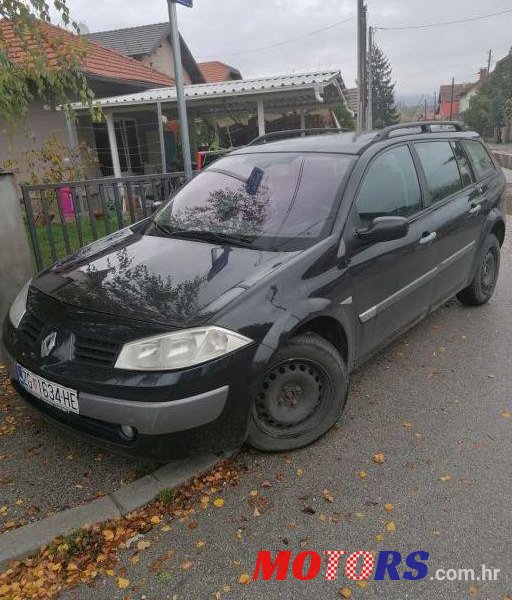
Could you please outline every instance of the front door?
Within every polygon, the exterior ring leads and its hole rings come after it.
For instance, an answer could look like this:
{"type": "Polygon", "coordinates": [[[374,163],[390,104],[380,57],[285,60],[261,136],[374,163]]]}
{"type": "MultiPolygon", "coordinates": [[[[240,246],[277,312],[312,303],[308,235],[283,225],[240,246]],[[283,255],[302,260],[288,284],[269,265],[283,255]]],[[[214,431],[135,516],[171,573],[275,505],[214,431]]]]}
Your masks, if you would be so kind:
{"type": "Polygon", "coordinates": [[[344,234],[358,335],[358,359],[423,315],[429,308],[432,296],[431,286],[435,273],[435,243],[430,214],[425,209],[417,170],[409,144],[403,144],[385,150],[371,162],[364,176],[344,234]],[[358,242],[356,230],[371,225],[373,219],[383,216],[401,216],[409,219],[409,233],[402,239],[363,246],[358,242]]]}

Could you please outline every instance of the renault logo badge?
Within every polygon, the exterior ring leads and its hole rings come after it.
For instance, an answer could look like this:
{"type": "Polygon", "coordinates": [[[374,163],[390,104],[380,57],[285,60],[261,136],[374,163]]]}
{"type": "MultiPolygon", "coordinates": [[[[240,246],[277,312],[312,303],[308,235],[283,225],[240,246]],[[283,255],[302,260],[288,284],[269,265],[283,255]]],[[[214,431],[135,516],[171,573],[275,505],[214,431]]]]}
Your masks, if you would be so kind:
{"type": "Polygon", "coordinates": [[[48,357],[52,352],[55,348],[56,344],[57,334],[56,332],[52,332],[42,341],[41,346],[41,357],[48,357]]]}

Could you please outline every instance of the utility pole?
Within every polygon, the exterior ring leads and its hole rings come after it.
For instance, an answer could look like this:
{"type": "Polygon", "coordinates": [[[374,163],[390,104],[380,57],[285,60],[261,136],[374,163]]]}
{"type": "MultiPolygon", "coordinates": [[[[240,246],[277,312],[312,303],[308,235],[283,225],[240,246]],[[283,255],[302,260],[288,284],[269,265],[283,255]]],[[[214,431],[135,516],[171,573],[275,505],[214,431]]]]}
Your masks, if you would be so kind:
{"type": "Polygon", "coordinates": [[[362,131],[366,129],[367,92],[367,9],[364,0],[357,0],[358,4],[358,33],[357,37],[358,55],[358,131],[362,131]]]}
{"type": "Polygon", "coordinates": [[[174,76],[176,85],[178,110],[180,125],[184,166],[185,173],[187,180],[191,180],[193,175],[189,134],[187,112],[184,88],[184,82],[182,61],[181,54],[181,47],[177,16],[176,2],[192,8],[192,0],[167,0],[168,4],[171,42],[173,51],[174,69],[174,76]]]}
{"type": "Polygon", "coordinates": [[[428,119],[428,102],[427,97],[425,97],[424,106],[424,120],[427,121],[428,119]]]}
{"type": "Polygon", "coordinates": [[[433,95],[433,120],[436,120],[437,106],[437,101],[438,97],[437,96],[437,92],[435,91],[433,95]]]}
{"type": "Polygon", "coordinates": [[[492,47],[489,51],[488,60],[488,65],[487,74],[489,78],[491,72],[492,56],[492,47]]]}
{"type": "Polygon", "coordinates": [[[374,39],[375,31],[373,27],[369,27],[369,41],[368,64],[368,99],[367,122],[367,127],[369,131],[373,131],[373,75],[374,77],[373,68],[374,46],[374,39]]]}
{"type": "Polygon", "coordinates": [[[450,114],[450,120],[454,119],[453,118],[453,111],[454,95],[455,79],[453,76],[452,80],[451,91],[450,114]]]}

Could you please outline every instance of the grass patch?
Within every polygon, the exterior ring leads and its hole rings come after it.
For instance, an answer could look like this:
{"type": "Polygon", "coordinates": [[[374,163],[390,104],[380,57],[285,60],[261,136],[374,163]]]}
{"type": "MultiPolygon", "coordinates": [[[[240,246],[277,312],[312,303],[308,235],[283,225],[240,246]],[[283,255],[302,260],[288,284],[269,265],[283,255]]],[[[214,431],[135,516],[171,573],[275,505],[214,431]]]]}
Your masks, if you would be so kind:
{"type": "Polygon", "coordinates": [[[175,492],[174,490],[169,488],[164,488],[166,489],[161,490],[157,496],[156,500],[164,504],[169,504],[173,501],[175,496],[175,492]]]}
{"type": "Polygon", "coordinates": [[[59,552],[67,558],[80,555],[93,541],[93,536],[92,532],[83,528],[77,528],[68,535],[60,539],[58,543],[54,542],[49,546],[49,550],[50,554],[56,554],[59,552]]]}

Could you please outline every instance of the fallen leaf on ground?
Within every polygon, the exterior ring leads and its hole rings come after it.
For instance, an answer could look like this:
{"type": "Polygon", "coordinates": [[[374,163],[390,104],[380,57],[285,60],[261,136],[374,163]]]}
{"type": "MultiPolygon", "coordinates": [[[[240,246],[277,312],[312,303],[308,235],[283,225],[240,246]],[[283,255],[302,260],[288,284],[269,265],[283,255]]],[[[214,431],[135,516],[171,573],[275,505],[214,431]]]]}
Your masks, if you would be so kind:
{"type": "Polygon", "coordinates": [[[392,512],[394,508],[393,504],[390,503],[386,503],[384,506],[385,510],[388,512],[392,512]]]}
{"type": "Polygon", "coordinates": [[[187,561],[182,562],[180,566],[181,569],[186,570],[190,570],[190,569],[193,565],[193,563],[189,560],[185,560],[187,561]]]}
{"type": "Polygon", "coordinates": [[[199,540],[196,542],[196,546],[198,549],[202,549],[205,545],[205,541],[201,540],[199,540]]]}
{"type": "Polygon", "coordinates": [[[350,588],[343,588],[341,589],[340,589],[339,593],[341,597],[346,599],[351,598],[352,594],[352,592],[350,588]]]}
{"type": "Polygon", "coordinates": [[[368,476],[368,473],[365,471],[359,471],[358,474],[359,478],[363,480],[368,476]]]}
{"type": "Polygon", "coordinates": [[[368,582],[365,580],[361,580],[363,581],[359,581],[356,583],[356,587],[357,587],[360,589],[367,589],[368,585],[368,582]]]}
{"type": "Polygon", "coordinates": [[[216,508],[222,508],[224,505],[224,499],[220,498],[216,498],[213,503],[216,508]]]}
{"type": "Polygon", "coordinates": [[[402,423],[402,426],[405,428],[410,428],[414,427],[414,425],[413,423],[409,421],[406,421],[402,423]]]}
{"type": "Polygon", "coordinates": [[[114,533],[112,530],[109,529],[103,530],[102,534],[105,539],[105,540],[109,541],[114,539],[114,533]]]}
{"type": "Polygon", "coordinates": [[[129,586],[130,582],[129,580],[125,578],[119,577],[117,583],[119,589],[125,589],[129,586]]]}
{"type": "Polygon", "coordinates": [[[296,471],[296,476],[299,478],[303,476],[303,470],[302,468],[298,468],[296,471]]]}
{"type": "Polygon", "coordinates": [[[512,418],[512,412],[507,410],[505,410],[501,412],[501,417],[507,419],[512,418]]]}
{"type": "Polygon", "coordinates": [[[392,533],[396,532],[396,526],[394,522],[392,521],[388,521],[385,527],[388,532],[392,533]]]}
{"type": "Polygon", "coordinates": [[[142,551],[150,547],[151,545],[152,544],[148,541],[139,541],[137,545],[137,549],[140,551],[142,551]]]}
{"type": "Polygon", "coordinates": [[[250,578],[249,574],[245,573],[241,574],[238,580],[238,583],[242,585],[248,585],[250,582],[250,578]]]}
{"type": "Polygon", "coordinates": [[[159,524],[161,520],[159,516],[155,515],[156,516],[152,516],[150,520],[152,524],[159,524]]]}
{"type": "Polygon", "coordinates": [[[447,482],[451,480],[452,478],[450,474],[446,474],[439,477],[439,480],[443,482],[447,482]]]}
{"type": "Polygon", "coordinates": [[[385,460],[385,455],[382,453],[376,453],[373,458],[374,463],[380,465],[384,464],[385,460]]]}
{"type": "Polygon", "coordinates": [[[323,492],[323,497],[327,502],[334,503],[334,499],[331,493],[328,489],[324,489],[323,492]]]}

